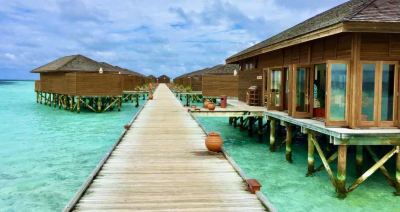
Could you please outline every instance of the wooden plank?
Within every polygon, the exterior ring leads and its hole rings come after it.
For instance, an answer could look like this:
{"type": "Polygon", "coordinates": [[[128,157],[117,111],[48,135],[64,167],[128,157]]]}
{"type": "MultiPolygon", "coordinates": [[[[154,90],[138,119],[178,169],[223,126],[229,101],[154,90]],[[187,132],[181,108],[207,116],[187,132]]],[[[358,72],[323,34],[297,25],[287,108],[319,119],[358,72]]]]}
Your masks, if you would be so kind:
{"type": "Polygon", "coordinates": [[[161,83],[154,94],[154,100],[148,101],[120,143],[112,153],[77,204],[74,209],[78,211],[127,210],[162,210],[177,211],[181,210],[206,211],[236,210],[241,211],[265,211],[265,207],[261,203],[256,196],[249,193],[243,180],[222,154],[210,153],[205,149],[204,141],[206,134],[178,101],[173,94],[165,85],[161,83]]]}

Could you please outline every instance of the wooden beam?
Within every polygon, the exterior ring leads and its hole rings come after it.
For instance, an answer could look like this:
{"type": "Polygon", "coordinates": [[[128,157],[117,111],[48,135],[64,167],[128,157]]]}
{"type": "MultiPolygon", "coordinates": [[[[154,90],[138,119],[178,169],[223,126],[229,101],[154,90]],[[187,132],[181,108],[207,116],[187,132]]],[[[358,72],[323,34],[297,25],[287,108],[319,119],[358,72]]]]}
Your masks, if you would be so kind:
{"type": "Polygon", "coordinates": [[[270,139],[269,137],[270,144],[269,148],[271,152],[274,152],[276,148],[275,145],[275,134],[276,128],[275,130],[276,125],[276,121],[275,119],[271,119],[270,122],[270,139]]]}
{"type": "Polygon", "coordinates": [[[315,148],[314,146],[313,139],[314,133],[310,131],[307,132],[308,138],[308,146],[307,163],[307,172],[306,176],[311,176],[315,171],[315,169],[314,164],[315,166],[314,153],[315,148]]]}
{"type": "Polygon", "coordinates": [[[360,176],[363,172],[363,146],[356,146],[356,170],[357,176],[360,176]]]}
{"type": "Polygon", "coordinates": [[[286,154],[285,152],[286,160],[290,163],[292,163],[293,162],[292,157],[292,140],[293,136],[292,134],[293,126],[290,124],[286,124],[286,141],[285,139],[286,147],[286,154]]]}
{"type": "Polygon", "coordinates": [[[395,154],[399,152],[399,146],[395,147],[385,155],[369,169],[361,176],[348,188],[348,192],[350,192],[357,188],[357,187],[362,183],[377,170],[385,163],[395,154]]]}
{"type": "MultiPolygon", "coordinates": [[[[396,182],[395,180],[396,190],[395,195],[400,196],[400,152],[398,152],[396,156],[396,169],[395,174],[396,182]]],[[[398,150],[400,147],[398,146],[397,146],[398,150]]]]}
{"type": "MultiPolygon", "coordinates": [[[[388,171],[385,167],[383,163],[379,168],[379,169],[383,175],[384,175],[387,180],[389,184],[389,185],[394,186],[395,186],[395,184],[394,180],[390,175],[388,171]]],[[[372,158],[375,162],[376,164],[379,160],[376,154],[372,151],[371,147],[367,146],[366,148],[368,153],[370,154],[372,158]]]]}
{"type": "Polygon", "coordinates": [[[346,178],[347,158],[347,146],[345,145],[339,145],[338,148],[337,177],[336,187],[340,198],[342,198],[346,197],[347,190],[346,189],[346,178]]]}
{"type": "Polygon", "coordinates": [[[318,142],[313,134],[311,139],[320,157],[325,168],[329,178],[333,186],[336,187],[336,180],[333,174],[333,172],[331,168],[330,167],[329,163],[326,158],[318,142]]]}

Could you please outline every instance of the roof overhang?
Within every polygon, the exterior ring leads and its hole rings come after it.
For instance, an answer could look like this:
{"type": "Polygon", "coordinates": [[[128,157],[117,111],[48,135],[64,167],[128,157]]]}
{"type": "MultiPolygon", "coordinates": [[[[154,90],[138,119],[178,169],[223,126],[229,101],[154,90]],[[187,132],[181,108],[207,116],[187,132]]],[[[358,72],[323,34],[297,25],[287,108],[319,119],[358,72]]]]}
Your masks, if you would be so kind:
{"type": "Polygon", "coordinates": [[[226,63],[237,63],[238,61],[276,50],[295,45],[318,39],[326,37],[345,32],[364,32],[387,33],[400,33],[400,24],[397,22],[343,22],[315,31],[299,36],[274,44],[264,47],[239,55],[230,57],[226,59],[226,63]]]}

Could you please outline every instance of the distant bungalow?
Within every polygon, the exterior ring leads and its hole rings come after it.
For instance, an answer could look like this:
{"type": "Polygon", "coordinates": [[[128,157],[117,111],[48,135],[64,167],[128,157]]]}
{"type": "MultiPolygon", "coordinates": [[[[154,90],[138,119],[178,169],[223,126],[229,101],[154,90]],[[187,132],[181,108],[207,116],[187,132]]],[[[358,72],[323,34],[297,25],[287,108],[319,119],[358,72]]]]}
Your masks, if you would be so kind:
{"type": "Polygon", "coordinates": [[[236,76],[239,69],[239,65],[233,64],[228,64],[224,65],[216,65],[216,66],[195,71],[179,76],[174,79],[174,83],[185,87],[189,87],[193,91],[202,91],[203,96],[210,97],[218,97],[224,95],[234,97],[238,97],[238,77],[236,76]]]}
{"type": "Polygon", "coordinates": [[[157,80],[158,83],[170,83],[170,77],[169,77],[165,75],[162,75],[158,77],[157,80]]]}
{"type": "Polygon", "coordinates": [[[157,78],[153,75],[149,75],[147,76],[148,82],[154,83],[157,83],[157,78]]]}
{"type": "Polygon", "coordinates": [[[33,70],[31,72],[40,74],[40,80],[35,82],[35,90],[37,93],[37,102],[43,103],[52,106],[71,110],[79,112],[82,106],[96,112],[106,111],[116,107],[120,110],[122,102],[122,95],[124,90],[133,90],[137,87],[145,83],[146,77],[136,72],[131,71],[102,62],[98,62],[82,55],[72,55],[70,56],[65,56],[33,70]]]}

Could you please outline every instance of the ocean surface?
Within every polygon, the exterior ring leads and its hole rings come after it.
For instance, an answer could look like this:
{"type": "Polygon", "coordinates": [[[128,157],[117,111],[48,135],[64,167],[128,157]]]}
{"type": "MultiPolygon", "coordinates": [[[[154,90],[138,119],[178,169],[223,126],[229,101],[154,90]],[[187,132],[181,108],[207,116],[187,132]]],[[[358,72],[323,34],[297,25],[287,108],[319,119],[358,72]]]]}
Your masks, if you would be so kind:
{"type": "Polygon", "coordinates": [[[34,83],[30,81],[0,81],[0,211],[61,211],[84,182],[105,154],[117,140],[123,131],[123,126],[130,121],[133,116],[138,110],[132,103],[124,103],[121,112],[115,111],[102,113],[84,112],[79,114],[35,103],[34,83]]]}
{"type": "MultiPolygon", "coordinates": [[[[279,211],[289,212],[302,211],[320,211],[327,212],[334,211],[349,212],[386,211],[391,212],[400,211],[399,196],[393,196],[394,188],[389,186],[382,174],[379,171],[374,174],[344,199],[338,199],[335,190],[329,180],[325,170],[320,171],[310,177],[305,176],[307,169],[307,147],[306,142],[299,140],[293,141],[293,163],[291,164],[285,161],[285,149],[284,145],[279,147],[275,153],[269,151],[266,137],[261,144],[256,135],[252,138],[248,137],[247,131],[241,131],[237,128],[234,128],[228,124],[228,118],[209,118],[200,117],[196,119],[203,125],[207,132],[213,131],[220,132],[224,141],[224,147],[230,155],[246,174],[249,178],[256,178],[262,185],[261,191],[279,211]]],[[[354,167],[354,155],[348,155],[347,187],[355,180],[354,167]]],[[[386,166],[394,178],[394,163],[390,163],[386,166]]],[[[321,162],[315,154],[316,166],[320,166],[321,162]]],[[[278,145],[281,140],[277,138],[278,145]]],[[[332,169],[336,170],[334,164],[332,169]]]]}

